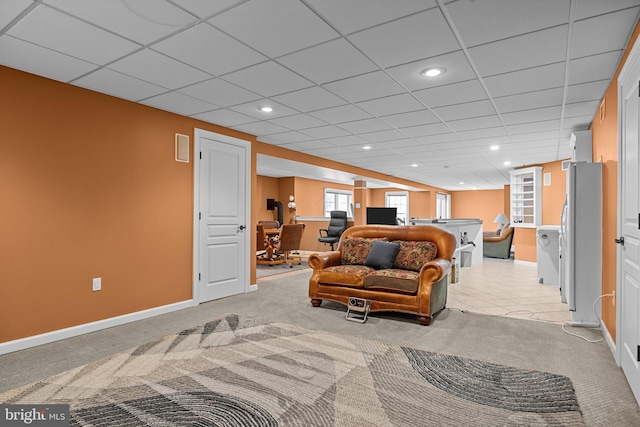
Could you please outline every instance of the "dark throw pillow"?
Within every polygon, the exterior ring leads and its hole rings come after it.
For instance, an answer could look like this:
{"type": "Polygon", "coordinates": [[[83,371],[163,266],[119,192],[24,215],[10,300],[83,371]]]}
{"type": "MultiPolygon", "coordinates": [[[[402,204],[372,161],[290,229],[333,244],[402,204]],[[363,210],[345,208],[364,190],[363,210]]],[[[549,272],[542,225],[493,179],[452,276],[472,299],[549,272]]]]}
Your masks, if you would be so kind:
{"type": "Polygon", "coordinates": [[[374,241],[365,261],[365,265],[377,269],[388,269],[393,267],[395,258],[400,248],[398,243],[383,241],[374,241]]]}

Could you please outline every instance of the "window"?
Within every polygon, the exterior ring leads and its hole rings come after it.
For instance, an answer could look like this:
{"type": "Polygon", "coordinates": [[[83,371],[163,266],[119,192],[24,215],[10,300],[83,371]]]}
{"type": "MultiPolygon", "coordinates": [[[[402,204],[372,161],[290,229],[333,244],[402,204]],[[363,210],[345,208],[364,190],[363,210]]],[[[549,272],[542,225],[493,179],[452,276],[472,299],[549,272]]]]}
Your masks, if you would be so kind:
{"type": "Polygon", "coordinates": [[[330,212],[335,210],[346,211],[348,216],[353,217],[352,207],[352,192],[350,191],[327,188],[325,188],[324,197],[324,217],[330,217],[330,212]]]}
{"type": "Polygon", "coordinates": [[[404,225],[408,225],[408,192],[386,192],[385,195],[386,200],[384,205],[387,207],[394,207],[398,210],[396,216],[400,219],[404,225]]]}
{"type": "Polygon", "coordinates": [[[451,218],[451,199],[449,194],[441,193],[436,193],[436,218],[441,219],[451,218]]]}

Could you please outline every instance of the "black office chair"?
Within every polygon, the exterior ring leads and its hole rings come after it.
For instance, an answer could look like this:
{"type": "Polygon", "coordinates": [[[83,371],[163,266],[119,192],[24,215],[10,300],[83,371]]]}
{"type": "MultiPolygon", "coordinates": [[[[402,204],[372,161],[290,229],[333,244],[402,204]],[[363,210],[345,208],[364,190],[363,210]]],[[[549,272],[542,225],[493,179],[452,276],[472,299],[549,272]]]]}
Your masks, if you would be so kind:
{"type": "Polygon", "coordinates": [[[341,236],[347,227],[347,211],[330,211],[330,221],[327,229],[319,229],[320,236],[317,241],[330,245],[332,252],[334,249],[334,244],[339,242],[341,236]]]}

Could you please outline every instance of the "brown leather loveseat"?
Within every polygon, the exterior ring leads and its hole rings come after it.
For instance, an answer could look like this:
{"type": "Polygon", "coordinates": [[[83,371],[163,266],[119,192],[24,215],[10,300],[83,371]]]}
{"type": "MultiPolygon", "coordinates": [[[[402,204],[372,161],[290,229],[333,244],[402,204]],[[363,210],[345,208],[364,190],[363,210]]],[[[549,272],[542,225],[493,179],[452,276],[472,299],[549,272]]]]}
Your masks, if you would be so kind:
{"type": "Polygon", "coordinates": [[[348,304],[349,297],[363,298],[371,302],[371,311],[393,311],[417,314],[420,324],[429,325],[433,316],[445,307],[447,294],[448,275],[452,256],[456,246],[456,239],[453,234],[442,228],[427,225],[411,226],[362,225],[349,228],[343,233],[336,251],[316,253],[309,256],[308,262],[313,271],[309,284],[309,295],[313,306],[318,307],[324,299],[348,304]],[[378,256],[388,250],[397,250],[396,254],[384,254],[387,258],[378,256]]]}

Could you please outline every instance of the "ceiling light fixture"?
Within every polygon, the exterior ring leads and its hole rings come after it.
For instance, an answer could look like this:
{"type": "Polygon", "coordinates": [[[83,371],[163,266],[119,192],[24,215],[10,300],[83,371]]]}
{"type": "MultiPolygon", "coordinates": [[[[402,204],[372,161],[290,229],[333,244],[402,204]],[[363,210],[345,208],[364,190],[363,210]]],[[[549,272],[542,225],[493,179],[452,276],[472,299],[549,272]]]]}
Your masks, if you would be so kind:
{"type": "Polygon", "coordinates": [[[460,185],[464,185],[464,181],[460,181],[459,183],[460,185]]]}
{"type": "Polygon", "coordinates": [[[503,163],[506,167],[507,166],[511,165],[511,162],[510,161],[506,161],[503,163]]]}
{"type": "Polygon", "coordinates": [[[496,151],[500,148],[499,147],[498,145],[492,145],[491,147],[490,145],[490,150],[495,151],[496,151]]]}
{"type": "Polygon", "coordinates": [[[415,163],[410,166],[415,168],[418,167],[418,164],[415,164],[415,163]]]}
{"type": "Polygon", "coordinates": [[[423,77],[435,77],[445,73],[447,69],[440,67],[432,67],[424,69],[419,74],[423,77]]]}
{"type": "Polygon", "coordinates": [[[362,149],[367,150],[369,150],[373,147],[369,146],[363,146],[362,149]]]}
{"type": "Polygon", "coordinates": [[[268,106],[262,106],[264,107],[260,107],[260,111],[267,113],[272,112],[273,110],[273,108],[268,106]]]}

